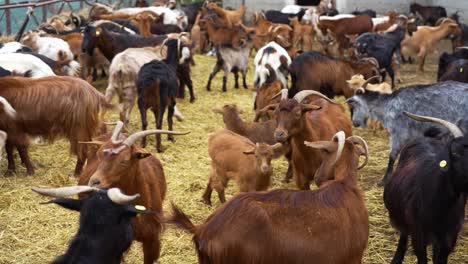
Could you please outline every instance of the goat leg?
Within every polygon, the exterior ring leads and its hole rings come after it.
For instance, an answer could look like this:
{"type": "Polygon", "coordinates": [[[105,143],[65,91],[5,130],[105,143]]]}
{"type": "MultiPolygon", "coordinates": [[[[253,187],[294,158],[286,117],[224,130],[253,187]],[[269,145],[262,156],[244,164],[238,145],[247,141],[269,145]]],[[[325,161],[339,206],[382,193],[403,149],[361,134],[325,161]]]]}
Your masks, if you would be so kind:
{"type": "Polygon", "coordinates": [[[402,263],[405,256],[405,254],[407,250],[408,235],[404,233],[401,233],[400,236],[398,244],[397,249],[393,258],[391,264],[400,264],[402,263]]]}
{"type": "Polygon", "coordinates": [[[6,149],[8,164],[8,168],[6,172],[5,171],[5,175],[12,175],[16,172],[16,168],[14,158],[14,152],[13,154],[14,149],[14,145],[10,142],[7,140],[5,147],[6,149]]]}
{"type": "MultiPolygon", "coordinates": [[[[176,103],[175,102],[175,98],[171,98],[170,103],[169,101],[168,113],[167,117],[168,127],[169,131],[173,131],[173,124],[174,108],[176,103]]],[[[166,136],[167,137],[169,141],[174,141],[174,136],[170,134],[166,136]]]]}
{"type": "Polygon", "coordinates": [[[395,78],[395,74],[393,70],[392,65],[389,65],[386,69],[386,70],[389,75],[391,79],[391,85],[392,91],[395,87],[395,81],[394,83],[395,78]]]}
{"type": "Polygon", "coordinates": [[[25,166],[27,170],[27,174],[30,176],[35,174],[35,172],[28,153],[28,147],[24,145],[20,145],[22,146],[17,146],[18,151],[21,159],[25,166]]]}
{"type": "Polygon", "coordinates": [[[248,87],[246,81],[246,72],[248,71],[244,70],[242,71],[243,85],[244,89],[248,89],[248,87]]]}
{"type": "Polygon", "coordinates": [[[202,197],[202,201],[207,205],[211,206],[212,205],[211,201],[211,197],[213,189],[212,190],[211,183],[211,177],[210,180],[208,183],[204,193],[202,197]]]}
{"type": "Polygon", "coordinates": [[[227,81],[227,77],[225,74],[223,77],[222,91],[225,92],[227,91],[226,87],[227,81]]]}
{"type": "Polygon", "coordinates": [[[238,80],[239,76],[239,73],[237,69],[233,70],[233,71],[235,79],[235,89],[238,89],[239,88],[239,84],[238,80]]]}
{"type": "Polygon", "coordinates": [[[417,263],[420,264],[426,264],[428,263],[427,256],[427,246],[425,242],[425,238],[423,236],[422,231],[415,231],[418,233],[410,238],[413,246],[414,252],[417,257],[417,263]]]}
{"type": "Polygon", "coordinates": [[[394,155],[390,154],[388,166],[384,177],[383,178],[378,184],[378,186],[384,186],[385,184],[391,176],[393,169],[394,163],[396,159],[396,155],[394,155]]]}
{"type": "MultiPolygon", "coordinates": [[[[155,116],[156,116],[157,113],[156,130],[157,129],[162,129],[163,115],[164,117],[165,108],[165,104],[161,104],[159,107],[159,109],[158,113],[154,112],[155,116]]],[[[163,152],[163,149],[161,145],[161,134],[156,134],[156,148],[158,152],[163,152]]]]}
{"type": "MultiPolygon", "coordinates": [[[[144,101],[143,96],[140,96],[138,99],[138,105],[140,113],[142,125],[142,131],[146,130],[147,128],[148,123],[147,122],[147,113],[145,108],[143,104],[144,104],[143,101],[144,101]]],[[[141,145],[143,148],[146,147],[147,142],[146,140],[146,136],[142,138],[141,145]]],[[[155,114],[155,118],[157,121],[157,117],[155,114]]]]}

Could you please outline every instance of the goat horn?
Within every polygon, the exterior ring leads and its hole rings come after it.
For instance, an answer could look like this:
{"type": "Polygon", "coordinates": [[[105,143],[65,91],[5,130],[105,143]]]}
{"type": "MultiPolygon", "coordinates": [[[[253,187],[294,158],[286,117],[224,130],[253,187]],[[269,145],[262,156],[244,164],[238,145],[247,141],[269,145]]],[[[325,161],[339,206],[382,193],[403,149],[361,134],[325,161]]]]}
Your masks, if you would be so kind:
{"type": "Polygon", "coordinates": [[[368,79],[363,83],[362,88],[366,89],[368,84],[370,84],[368,83],[376,79],[380,78],[380,76],[376,75],[377,76],[373,76],[368,79]]]}
{"type": "Polygon", "coordinates": [[[368,161],[368,146],[365,140],[362,138],[358,136],[352,136],[347,138],[349,140],[354,144],[358,144],[362,146],[364,149],[365,160],[363,164],[358,167],[358,171],[359,170],[366,166],[368,161]]]}
{"type": "Polygon", "coordinates": [[[137,140],[143,137],[154,134],[161,134],[180,135],[185,135],[191,133],[189,132],[182,132],[163,130],[147,130],[143,131],[140,131],[133,134],[126,139],[123,143],[125,145],[129,147],[136,143],[137,140]]]}
{"type": "Polygon", "coordinates": [[[32,187],[32,190],[42,195],[59,198],[62,198],[72,196],[81,193],[86,192],[97,191],[100,189],[93,187],[81,185],[77,186],[62,187],[56,188],[46,188],[32,187]]]}
{"type": "Polygon", "coordinates": [[[407,116],[415,120],[423,122],[431,122],[439,124],[447,128],[455,138],[462,137],[464,136],[463,133],[459,127],[452,123],[438,118],[417,115],[404,111],[403,113],[407,116]]]}
{"type": "Polygon", "coordinates": [[[307,96],[312,95],[316,95],[320,97],[333,104],[340,104],[329,98],[325,95],[317,91],[311,90],[304,90],[299,92],[292,98],[294,99],[298,102],[301,103],[307,96]]]}
{"type": "Polygon", "coordinates": [[[131,196],[123,194],[120,189],[116,188],[112,188],[107,191],[107,194],[110,200],[117,204],[121,204],[122,205],[127,204],[135,200],[140,197],[140,194],[131,195],[131,196]]]}
{"type": "Polygon", "coordinates": [[[333,166],[336,164],[341,157],[344,148],[345,140],[345,134],[343,131],[339,131],[333,136],[332,141],[337,141],[338,143],[337,153],[336,156],[335,160],[332,165],[333,166]]]}
{"type": "Polygon", "coordinates": [[[275,110],[278,106],[280,104],[271,104],[266,106],[260,110],[257,111],[255,115],[254,122],[258,122],[258,121],[262,115],[263,116],[268,110],[275,110]]]}
{"type": "Polygon", "coordinates": [[[281,95],[281,100],[289,98],[288,97],[288,89],[282,89],[281,91],[276,94],[272,97],[271,96],[270,100],[274,100],[275,99],[279,96],[281,95]]]}
{"type": "Polygon", "coordinates": [[[118,138],[124,125],[122,121],[117,121],[116,124],[116,126],[112,134],[111,139],[112,143],[117,144],[118,142],[118,138]]]}

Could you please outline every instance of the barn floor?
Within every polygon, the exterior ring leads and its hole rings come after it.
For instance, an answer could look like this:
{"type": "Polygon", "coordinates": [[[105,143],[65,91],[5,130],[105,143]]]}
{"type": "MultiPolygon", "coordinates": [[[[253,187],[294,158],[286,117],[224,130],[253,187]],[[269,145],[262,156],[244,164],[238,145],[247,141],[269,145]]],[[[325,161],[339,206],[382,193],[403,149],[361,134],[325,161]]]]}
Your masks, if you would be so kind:
{"type": "MultiPolygon", "coordinates": [[[[52,144],[34,144],[31,148],[31,157],[37,169],[35,177],[27,177],[24,169],[21,165],[16,176],[0,178],[0,264],[15,263],[48,263],[66,250],[68,242],[77,231],[78,214],[52,205],[41,205],[47,199],[30,191],[31,186],[57,186],[74,185],[77,181],[69,177],[73,171],[76,159],[68,154],[68,141],[60,140],[52,144]]],[[[192,131],[189,135],[177,137],[175,143],[168,142],[163,136],[163,145],[167,148],[165,152],[156,155],[163,163],[168,185],[168,192],[164,204],[167,212],[171,201],[178,205],[189,215],[195,223],[201,223],[219,204],[216,195],[212,196],[214,203],[212,208],[201,203],[201,196],[206,185],[209,173],[210,161],[207,152],[207,135],[223,127],[222,117],[210,111],[215,106],[221,106],[227,103],[235,103],[245,110],[244,119],[252,119],[252,112],[253,98],[251,90],[234,90],[232,76],[229,77],[227,94],[221,92],[221,72],[214,81],[213,91],[207,92],[204,88],[210,71],[215,62],[214,57],[196,56],[196,65],[192,71],[197,102],[190,104],[187,99],[178,101],[178,106],[187,119],[182,122],[175,122],[175,131],[192,131]]],[[[360,172],[359,179],[361,187],[365,190],[365,195],[370,217],[370,234],[368,246],[364,258],[364,263],[389,263],[396,247],[398,235],[389,224],[387,213],[382,200],[383,189],[375,186],[384,173],[387,164],[388,134],[383,131],[375,133],[368,130],[354,129],[354,134],[362,136],[369,143],[370,153],[370,163],[360,172]]],[[[190,235],[182,231],[169,227],[162,234],[162,250],[159,263],[196,263],[196,256],[190,235]]],[[[431,83],[435,81],[438,54],[434,53],[428,59],[424,74],[416,73],[416,65],[402,65],[403,86],[419,83],[431,83]]],[[[459,238],[456,250],[450,257],[450,263],[468,263],[468,229],[466,225],[459,238]]],[[[294,183],[286,184],[280,182],[286,170],[286,164],[283,159],[274,162],[273,188],[295,188],[294,183]]],[[[142,263],[142,251],[139,243],[134,243],[130,251],[125,257],[125,263],[142,263]]],[[[140,120],[138,110],[134,107],[130,128],[132,132],[140,130],[140,120]]],[[[227,190],[228,198],[235,194],[236,188],[232,182],[227,190]]],[[[104,91],[107,81],[101,80],[95,84],[99,90],[104,91]]],[[[405,263],[416,263],[414,255],[409,251],[405,263]]],[[[154,137],[150,137],[148,150],[155,152],[154,137]]],[[[114,121],[119,118],[115,112],[107,116],[107,121],[114,121]]],[[[253,70],[251,66],[248,81],[252,84],[253,70]]],[[[447,50],[448,44],[444,42],[439,50],[447,50]]],[[[1,173],[5,172],[6,160],[0,168],[1,173]]],[[[151,115],[150,121],[153,128],[154,122],[151,115]]]]}

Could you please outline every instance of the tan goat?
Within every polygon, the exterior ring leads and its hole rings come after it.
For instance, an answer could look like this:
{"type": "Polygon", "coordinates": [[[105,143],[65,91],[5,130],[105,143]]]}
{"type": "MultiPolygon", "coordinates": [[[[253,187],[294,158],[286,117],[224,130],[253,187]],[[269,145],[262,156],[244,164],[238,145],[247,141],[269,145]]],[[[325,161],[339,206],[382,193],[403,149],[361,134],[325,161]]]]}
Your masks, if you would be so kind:
{"type": "Polygon", "coordinates": [[[442,21],[440,25],[435,27],[427,26],[422,26],[418,27],[417,31],[413,33],[412,37],[405,37],[401,44],[401,54],[405,59],[409,56],[417,56],[419,63],[419,71],[424,72],[424,67],[425,59],[428,53],[435,47],[437,42],[446,37],[452,35],[456,33],[459,27],[457,23],[451,19],[447,18],[442,21]]]}
{"type": "Polygon", "coordinates": [[[208,142],[208,151],[212,160],[211,165],[211,172],[209,181],[203,197],[203,202],[211,206],[211,196],[213,188],[217,191],[219,199],[223,204],[226,200],[224,191],[227,186],[228,181],[232,179],[236,181],[240,192],[259,191],[267,189],[270,183],[270,178],[272,173],[271,160],[282,155],[281,151],[282,144],[278,143],[271,145],[263,143],[254,143],[247,138],[226,129],[223,129],[210,136],[208,142]]]}

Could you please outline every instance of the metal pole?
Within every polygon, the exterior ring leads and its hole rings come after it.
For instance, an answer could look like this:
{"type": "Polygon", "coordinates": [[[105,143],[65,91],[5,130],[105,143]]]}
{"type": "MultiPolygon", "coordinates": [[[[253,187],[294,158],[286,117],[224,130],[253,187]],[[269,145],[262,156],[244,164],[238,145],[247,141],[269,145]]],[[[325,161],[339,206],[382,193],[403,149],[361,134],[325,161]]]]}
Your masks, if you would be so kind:
{"type": "MultiPolygon", "coordinates": [[[[10,9],[6,9],[5,11],[6,27],[6,34],[9,35],[11,34],[11,18],[10,9]]],[[[8,5],[10,4],[10,0],[5,0],[5,4],[8,5]]]]}

